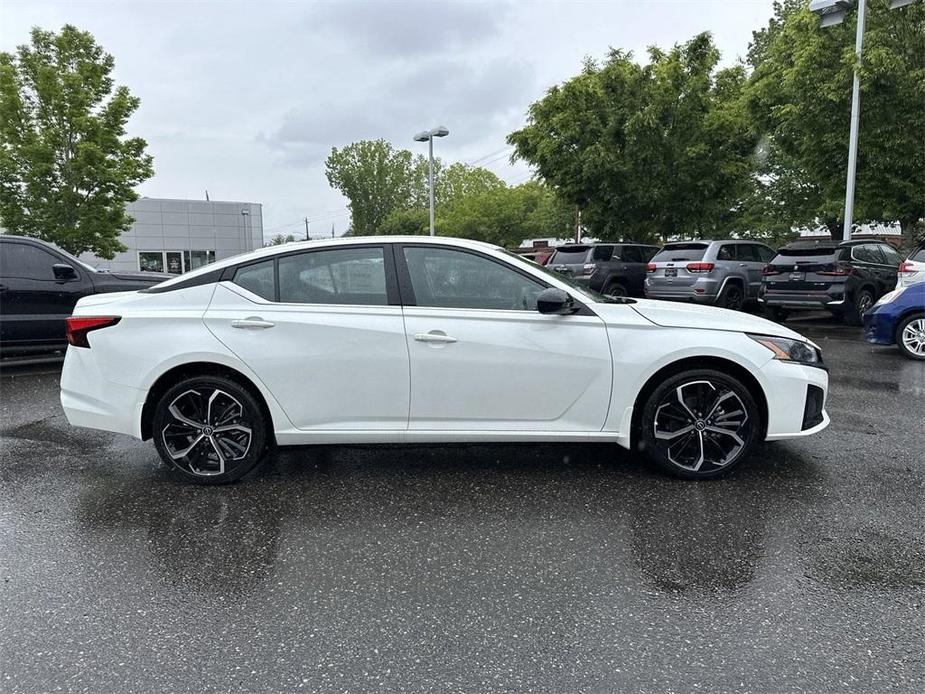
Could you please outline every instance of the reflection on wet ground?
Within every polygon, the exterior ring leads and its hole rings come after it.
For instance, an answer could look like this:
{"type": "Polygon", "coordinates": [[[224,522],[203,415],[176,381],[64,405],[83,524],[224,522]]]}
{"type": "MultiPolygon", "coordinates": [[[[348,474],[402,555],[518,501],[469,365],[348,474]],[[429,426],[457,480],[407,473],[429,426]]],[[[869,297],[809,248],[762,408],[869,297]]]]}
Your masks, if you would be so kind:
{"type": "Polygon", "coordinates": [[[0,382],[0,674],[7,690],[154,688],[202,691],[307,690],[592,690],[917,691],[925,684],[923,597],[925,593],[924,367],[858,341],[850,328],[794,324],[821,344],[832,371],[831,428],[817,438],[765,445],[754,460],[730,479],[697,485],[659,476],[634,455],[601,444],[328,447],[277,452],[251,479],[232,487],[212,489],[177,485],[163,475],[153,447],[132,440],[68,427],[57,407],[56,373],[8,373],[0,382]]]}

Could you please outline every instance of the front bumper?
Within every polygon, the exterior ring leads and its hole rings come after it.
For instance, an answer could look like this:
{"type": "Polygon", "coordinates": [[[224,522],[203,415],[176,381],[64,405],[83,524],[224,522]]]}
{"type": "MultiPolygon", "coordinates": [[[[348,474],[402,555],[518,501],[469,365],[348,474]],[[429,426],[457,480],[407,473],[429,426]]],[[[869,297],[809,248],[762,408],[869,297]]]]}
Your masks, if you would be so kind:
{"type": "Polygon", "coordinates": [[[872,344],[885,345],[894,345],[895,316],[875,306],[873,309],[865,313],[863,317],[863,326],[865,339],[872,344]]]}
{"type": "Polygon", "coordinates": [[[768,407],[767,440],[778,440],[810,436],[826,428],[831,421],[825,409],[828,387],[828,372],[821,368],[785,362],[773,359],[762,368],[763,384],[768,407]]]}

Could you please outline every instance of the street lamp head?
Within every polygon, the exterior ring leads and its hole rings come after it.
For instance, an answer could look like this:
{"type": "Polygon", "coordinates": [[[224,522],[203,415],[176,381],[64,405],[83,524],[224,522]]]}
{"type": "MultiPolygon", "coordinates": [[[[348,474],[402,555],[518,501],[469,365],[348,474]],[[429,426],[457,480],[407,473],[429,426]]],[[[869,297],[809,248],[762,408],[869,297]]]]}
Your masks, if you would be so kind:
{"type": "Polygon", "coordinates": [[[431,130],[429,134],[433,137],[444,137],[449,134],[449,130],[444,126],[439,126],[431,130]]]}
{"type": "Polygon", "coordinates": [[[430,135],[427,131],[423,131],[418,133],[413,136],[413,140],[419,142],[425,142],[430,139],[430,135]]]}
{"type": "Polygon", "coordinates": [[[847,10],[853,8],[856,4],[856,0],[811,0],[809,4],[809,9],[820,17],[820,26],[825,27],[835,25],[841,23],[844,19],[847,10]]]}

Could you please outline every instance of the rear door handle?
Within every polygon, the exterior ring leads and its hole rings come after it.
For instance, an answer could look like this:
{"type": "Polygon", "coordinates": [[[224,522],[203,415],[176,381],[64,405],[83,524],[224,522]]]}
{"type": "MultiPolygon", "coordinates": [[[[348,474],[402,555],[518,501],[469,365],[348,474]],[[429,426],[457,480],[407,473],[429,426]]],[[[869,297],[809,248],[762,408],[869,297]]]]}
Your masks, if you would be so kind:
{"type": "Polygon", "coordinates": [[[418,333],[413,336],[416,341],[430,343],[441,343],[446,344],[458,342],[457,338],[450,336],[438,331],[433,331],[426,333],[418,333]]]}
{"type": "Polygon", "coordinates": [[[252,316],[244,319],[236,319],[231,321],[231,327],[243,329],[265,329],[274,327],[275,323],[263,320],[259,317],[252,316]]]}

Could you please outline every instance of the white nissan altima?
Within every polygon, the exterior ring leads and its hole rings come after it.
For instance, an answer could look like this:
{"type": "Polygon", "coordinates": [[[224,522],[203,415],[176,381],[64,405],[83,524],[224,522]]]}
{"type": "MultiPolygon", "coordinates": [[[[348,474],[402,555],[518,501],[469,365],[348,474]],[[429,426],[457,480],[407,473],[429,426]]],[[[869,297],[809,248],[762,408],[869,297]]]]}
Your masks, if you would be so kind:
{"type": "Polygon", "coordinates": [[[151,439],[173,475],[210,485],[236,480],[256,466],[270,445],[402,442],[608,441],[642,451],[659,467],[684,478],[713,478],[734,469],[760,441],[808,436],[828,426],[825,404],[828,379],[819,348],[801,335],[761,318],[717,308],[633,299],[606,299],[574,286],[565,278],[499,248],[478,242],[436,237],[371,237],[300,243],[264,249],[213,264],[145,290],[83,297],[67,322],[68,348],[61,379],[61,403],[71,424],[151,439]]]}

